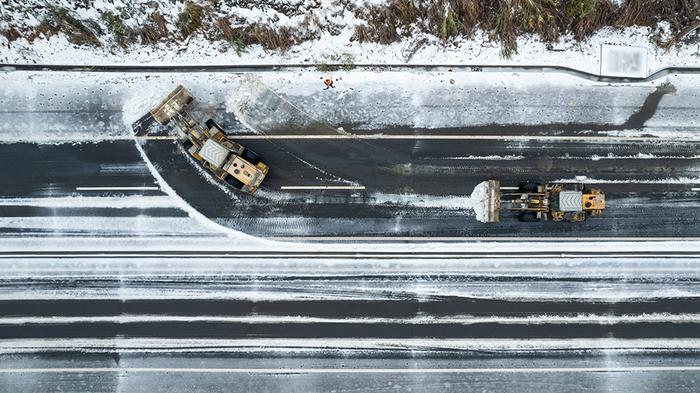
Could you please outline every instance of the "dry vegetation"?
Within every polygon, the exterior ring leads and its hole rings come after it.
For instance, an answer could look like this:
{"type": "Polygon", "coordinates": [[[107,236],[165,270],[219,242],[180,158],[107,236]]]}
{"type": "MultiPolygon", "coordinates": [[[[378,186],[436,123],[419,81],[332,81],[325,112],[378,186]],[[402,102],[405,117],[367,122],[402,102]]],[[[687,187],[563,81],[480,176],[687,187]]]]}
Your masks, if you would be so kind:
{"type": "MultiPolygon", "coordinates": [[[[354,13],[363,23],[355,27],[353,39],[362,42],[389,44],[417,34],[429,34],[437,37],[446,45],[461,37],[472,38],[477,31],[484,31],[491,40],[500,43],[504,57],[517,52],[517,37],[536,35],[546,42],[555,42],[565,35],[581,41],[604,27],[646,26],[655,29],[661,21],[668,23],[672,35],[682,36],[686,30],[700,19],[700,0],[628,0],[618,6],[607,0],[392,0],[383,5],[359,6],[350,0],[336,0],[336,6],[354,13]]],[[[343,27],[324,23],[310,11],[298,26],[277,26],[273,23],[265,24],[248,23],[234,15],[226,15],[220,11],[221,3],[245,6],[245,0],[185,0],[177,16],[164,16],[157,2],[142,3],[140,9],[122,9],[118,12],[108,11],[101,13],[99,20],[81,20],[74,11],[60,6],[41,6],[36,14],[40,21],[39,26],[23,29],[6,18],[0,32],[11,42],[21,38],[31,40],[63,33],[70,42],[79,45],[127,47],[132,44],[176,43],[197,35],[224,42],[241,54],[247,46],[258,44],[266,49],[286,51],[291,47],[302,42],[319,38],[321,31],[338,34],[343,27]],[[132,14],[141,12],[137,19],[132,14]]],[[[304,14],[304,10],[287,6],[278,10],[290,16],[304,14]]],[[[676,38],[665,43],[655,36],[655,43],[661,46],[676,43],[676,38]]],[[[93,1],[76,2],[87,8],[93,1]]]]}
{"type": "Polygon", "coordinates": [[[637,25],[655,28],[659,22],[666,22],[670,24],[672,34],[676,34],[700,17],[700,0],[629,0],[617,7],[609,0],[439,0],[433,1],[393,0],[386,6],[373,6],[358,12],[358,16],[366,21],[366,25],[356,26],[354,38],[362,42],[392,43],[400,40],[402,35],[410,35],[418,31],[434,35],[447,42],[454,37],[471,37],[478,28],[486,32],[491,39],[501,43],[504,56],[509,56],[517,51],[517,37],[537,34],[544,42],[553,42],[570,33],[576,40],[583,40],[604,27],[627,27],[637,25]]]}

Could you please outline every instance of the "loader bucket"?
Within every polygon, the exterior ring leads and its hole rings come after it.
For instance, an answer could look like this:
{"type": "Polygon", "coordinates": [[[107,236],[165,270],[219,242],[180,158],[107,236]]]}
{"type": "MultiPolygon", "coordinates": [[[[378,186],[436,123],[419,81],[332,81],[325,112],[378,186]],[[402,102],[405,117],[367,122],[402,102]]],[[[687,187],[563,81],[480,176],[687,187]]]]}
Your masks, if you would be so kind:
{"type": "Polygon", "coordinates": [[[181,85],[178,85],[161,103],[150,111],[154,119],[159,123],[165,125],[174,117],[185,112],[187,105],[194,99],[187,89],[181,85]]]}
{"type": "Polygon", "coordinates": [[[477,220],[481,222],[498,222],[500,219],[500,182],[496,180],[488,180],[477,185],[471,195],[471,201],[477,220]]]}
{"type": "Polygon", "coordinates": [[[146,134],[150,126],[155,122],[165,125],[174,117],[184,112],[187,105],[194,99],[187,89],[179,84],[163,101],[132,124],[132,128],[136,136],[142,136],[146,134]]]}

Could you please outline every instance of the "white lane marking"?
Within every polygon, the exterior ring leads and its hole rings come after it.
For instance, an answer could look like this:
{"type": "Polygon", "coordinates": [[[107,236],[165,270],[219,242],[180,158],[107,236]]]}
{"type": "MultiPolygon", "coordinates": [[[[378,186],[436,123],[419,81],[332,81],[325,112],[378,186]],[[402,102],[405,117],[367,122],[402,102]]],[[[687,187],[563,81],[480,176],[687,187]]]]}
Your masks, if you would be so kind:
{"type": "Polygon", "coordinates": [[[576,252],[554,251],[550,253],[532,254],[521,252],[513,252],[506,254],[476,253],[451,254],[429,253],[386,253],[349,251],[337,253],[314,253],[284,254],[267,254],[263,252],[237,253],[172,253],[139,253],[135,252],[129,253],[64,253],[40,254],[6,253],[0,254],[0,259],[21,258],[80,258],[131,258],[135,257],[154,258],[170,257],[175,258],[245,258],[270,259],[307,258],[327,258],[332,257],[353,259],[360,255],[365,258],[377,258],[390,259],[394,258],[413,259],[474,259],[475,257],[490,258],[522,257],[531,258],[598,258],[602,257],[609,258],[628,258],[651,257],[674,258],[700,258],[700,254],[664,254],[660,255],[654,252],[644,252],[609,255],[609,253],[604,252],[588,254],[580,254],[576,252]]]}
{"type": "Polygon", "coordinates": [[[76,191],[139,191],[144,190],[142,191],[155,190],[160,190],[160,187],[150,186],[136,186],[132,187],[75,187],[76,191]]]}
{"type": "Polygon", "coordinates": [[[614,236],[604,237],[510,237],[496,236],[490,237],[486,236],[482,237],[461,237],[399,236],[395,237],[389,236],[305,236],[302,235],[298,236],[273,236],[266,238],[279,241],[354,241],[409,241],[432,242],[537,242],[541,243],[553,241],[558,242],[581,242],[600,241],[605,242],[628,241],[640,242],[659,241],[663,242],[672,241],[699,241],[700,237],[618,237],[614,236]]]}
{"type": "MultiPolygon", "coordinates": [[[[700,137],[690,138],[635,137],[613,136],[568,136],[554,135],[550,136],[534,135],[421,135],[352,134],[312,135],[254,135],[247,134],[243,135],[229,135],[233,139],[400,139],[407,139],[411,140],[418,139],[453,140],[503,140],[507,141],[536,140],[575,141],[674,141],[684,141],[693,142],[700,141],[700,137]]],[[[143,136],[136,139],[155,140],[179,140],[179,137],[171,136],[143,136]]]]}
{"type": "MultiPolygon", "coordinates": [[[[98,275],[95,268],[18,268],[12,267],[13,277],[22,274],[51,273],[96,273],[91,276],[98,275]]],[[[676,272],[697,273],[697,267],[693,265],[692,267],[636,268],[615,268],[614,273],[667,273],[676,272]]],[[[199,276],[207,278],[211,276],[211,270],[219,273],[220,269],[201,270],[197,273],[192,273],[192,269],[184,268],[179,269],[168,267],[170,273],[183,273],[194,278],[199,276]]],[[[531,269],[535,273],[571,273],[571,268],[539,268],[531,269]]],[[[142,278],[148,273],[136,273],[132,274],[120,273],[104,269],[109,274],[118,275],[119,279],[131,278],[142,278]]],[[[0,299],[9,300],[28,300],[26,292],[22,292],[22,296],[0,294],[0,299]]],[[[522,273],[523,268],[500,268],[497,273],[517,275],[522,273]]],[[[397,270],[377,270],[377,276],[397,277],[397,270]]],[[[470,271],[496,275],[494,268],[475,268],[470,271]]],[[[138,297],[130,297],[126,295],[121,295],[120,299],[141,299],[138,297]]],[[[294,273],[285,273],[278,276],[301,276],[294,273]]],[[[57,295],[53,292],[47,299],[58,299],[57,295]]],[[[315,277],[324,274],[303,274],[307,277],[315,277]]],[[[423,273],[427,270],[414,269],[410,272],[423,273]]],[[[162,299],[172,299],[165,295],[155,298],[162,299]]],[[[80,292],[80,298],[91,299],[80,292]]],[[[107,297],[95,297],[95,299],[102,299],[109,298],[109,294],[107,297]]],[[[46,297],[34,296],[31,298],[42,299],[46,297]]],[[[268,278],[272,274],[260,275],[268,278]]],[[[609,299],[604,296],[596,299],[609,299]]],[[[185,299],[189,299],[193,297],[188,295],[185,299]]],[[[355,269],[366,273],[366,270],[355,269]]],[[[75,297],[68,297],[69,301],[75,297]]],[[[636,262],[633,260],[625,262],[636,262]]],[[[341,272],[346,273],[347,269],[341,272]]],[[[244,295],[242,298],[248,299],[244,295]]]]}
{"type": "Polygon", "coordinates": [[[326,324],[348,323],[373,325],[378,324],[413,324],[417,325],[446,324],[475,325],[484,324],[517,325],[564,324],[568,325],[585,324],[613,325],[623,323],[635,324],[654,323],[700,323],[700,314],[677,314],[651,313],[634,315],[588,315],[564,316],[547,314],[519,317],[472,317],[467,315],[447,317],[434,317],[426,316],[407,318],[327,318],[321,317],[258,315],[252,316],[218,316],[214,315],[196,316],[162,315],[131,315],[127,314],[112,316],[83,316],[69,317],[59,316],[37,317],[14,317],[0,318],[0,325],[52,324],[107,323],[207,322],[252,324],[265,323],[326,324]]]}
{"type": "Polygon", "coordinates": [[[425,368],[403,369],[381,368],[251,368],[142,368],[135,367],[123,368],[26,368],[0,368],[0,372],[5,374],[12,373],[235,373],[290,374],[392,374],[427,374],[450,373],[583,373],[616,372],[660,372],[683,371],[700,371],[700,366],[644,366],[640,367],[557,367],[529,368],[425,368]]]}
{"type": "Polygon", "coordinates": [[[281,186],[280,189],[283,190],[364,190],[366,186],[281,186]]]}

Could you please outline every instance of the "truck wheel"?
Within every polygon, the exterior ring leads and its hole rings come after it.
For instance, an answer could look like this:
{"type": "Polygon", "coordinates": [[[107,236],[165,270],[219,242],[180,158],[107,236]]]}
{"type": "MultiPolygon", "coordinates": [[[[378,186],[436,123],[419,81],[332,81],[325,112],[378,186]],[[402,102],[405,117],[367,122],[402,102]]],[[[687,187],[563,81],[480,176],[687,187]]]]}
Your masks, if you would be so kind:
{"type": "Polygon", "coordinates": [[[519,184],[519,190],[523,192],[537,192],[539,187],[539,183],[534,182],[530,181],[526,181],[519,184]]]}
{"type": "Polygon", "coordinates": [[[243,182],[242,182],[230,175],[229,175],[224,179],[226,183],[237,189],[241,189],[245,186],[243,182]]]}
{"type": "Polygon", "coordinates": [[[246,148],[243,152],[242,157],[251,163],[251,164],[256,165],[262,161],[260,157],[254,152],[246,148]]]}
{"type": "Polygon", "coordinates": [[[216,128],[217,129],[225,135],[227,135],[226,134],[221,126],[214,120],[210,118],[205,123],[205,124],[208,130],[209,129],[216,128]]]}
{"type": "Polygon", "coordinates": [[[518,215],[518,221],[523,222],[537,222],[541,220],[537,217],[537,212],[526,211],[524,212],[520,212],[518,215]]]}

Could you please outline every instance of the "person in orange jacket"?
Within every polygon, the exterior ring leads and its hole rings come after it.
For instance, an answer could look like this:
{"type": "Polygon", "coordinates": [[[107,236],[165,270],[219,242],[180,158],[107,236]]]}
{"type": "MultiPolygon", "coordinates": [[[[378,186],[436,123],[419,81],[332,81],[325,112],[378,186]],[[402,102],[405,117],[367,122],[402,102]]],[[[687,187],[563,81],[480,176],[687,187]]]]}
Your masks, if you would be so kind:
{"type": "Polygon", "coordinates": [[[326,90],[330,88],[335,88],[333,85],[333,79],[329,77],[324,79],[324,85],[326,86],[324,90],[326,90]]]}

